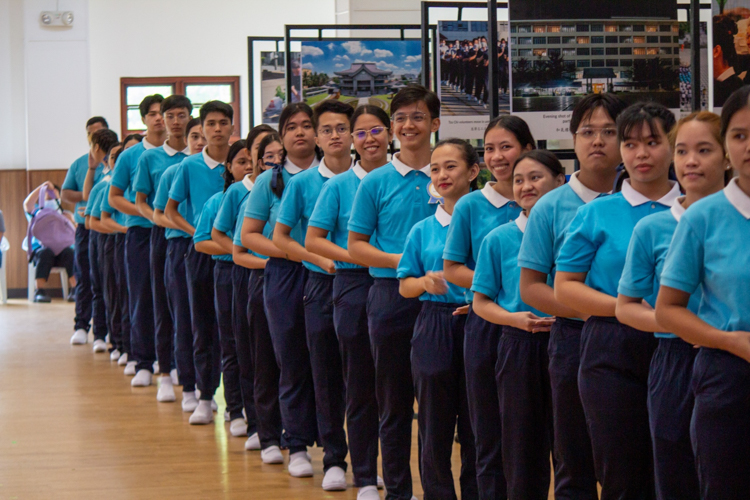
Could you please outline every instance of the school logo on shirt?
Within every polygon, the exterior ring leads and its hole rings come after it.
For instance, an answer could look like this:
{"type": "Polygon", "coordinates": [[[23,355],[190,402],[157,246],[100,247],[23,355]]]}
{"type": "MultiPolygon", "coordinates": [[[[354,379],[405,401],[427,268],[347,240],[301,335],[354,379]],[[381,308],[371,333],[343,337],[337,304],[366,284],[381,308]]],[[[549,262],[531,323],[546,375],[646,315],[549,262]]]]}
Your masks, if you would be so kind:
{"type": "Polygon", "coordinates": [[[427,187],[428,193],[430,197],[428,204],[440,204],[440,205],[444,204],[444,200],[442,196],[438,193],[431,180],[427,187]]]}

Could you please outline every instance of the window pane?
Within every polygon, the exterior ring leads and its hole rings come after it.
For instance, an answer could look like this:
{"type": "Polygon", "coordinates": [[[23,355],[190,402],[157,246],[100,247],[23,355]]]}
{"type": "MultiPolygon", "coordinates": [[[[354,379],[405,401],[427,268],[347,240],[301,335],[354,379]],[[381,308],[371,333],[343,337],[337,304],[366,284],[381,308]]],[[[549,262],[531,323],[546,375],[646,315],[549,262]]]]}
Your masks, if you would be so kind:
{"type": "Polygon", "coordinates": [[[146,126],[143,124],[139,109],[138,107],[133,108],[129,107],[127,110],[127,126],[128,130],[137,131],[146,130],[146,126]]]}
{"type": "MultiPolygon", "coordinates": [[[[165,97],[167,97],[173,94],[173,89],[172,85],[140,85],[136,86],[128,86],[126,89],[126,106],[138,106],[143,99],[147,96],[155,94],[160,94],[165,97]]],[[[138,115],[138,121],[140,124],[140,115],[138,115]]],[[[130,124],[130,119],[128,121],[130,124]]]]}
{"type": "Polygon", "coordinates": [[[184,87],[186,95],[191,101],[195,109],[198,108],[203,104],[212,100],[218,100],[227,103],[233,102],[232,93],[232,84],[188,84],[184,87]]]}

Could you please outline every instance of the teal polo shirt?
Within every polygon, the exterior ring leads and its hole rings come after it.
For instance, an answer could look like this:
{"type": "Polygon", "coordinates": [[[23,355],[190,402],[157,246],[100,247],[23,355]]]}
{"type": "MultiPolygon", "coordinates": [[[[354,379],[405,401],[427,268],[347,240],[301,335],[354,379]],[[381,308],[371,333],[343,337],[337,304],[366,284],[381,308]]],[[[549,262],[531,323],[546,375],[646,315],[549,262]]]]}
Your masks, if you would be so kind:
{"type": "Polygon", "coordinates": [[[166,169],[172,165],[179,163],[190,154],[188,147],[181,151],[175,150],[166,143],[164,145],[145,151],[141,156],[138,162],[135,177],[134,184],[133,182],[135,192],[147,195],[147,202],[152,209],[154,205],[153,202],[158,188],[160,179],[166,169]]]}
{"type": "MultiPolygon", "coordinates": [[[[219,209],[223,197],[225,193],[217,192],[207,200],[204,205],[195,228],[195,233],[192,239],[194,243],[211,240],[211,234],[215,219],[219,209]]],[[[232,254],[224,254],[220,255],[212,255],[211,259],[232,262],[232,254]]]]}
{"type": "MultiPolygon", "coordinates": [[[[88,170],[88,159],[89,153],[86,153],[74,161],[67,172],[61,190],[70,190],[79,192],[83,192],[85,180],[88,170]]],[[[74,212],[74,219],[77,224],[85,224],[85,217],[79,215],[79,208],[87,206],[87,201],[81,201],[76,204],[74,212]]],[[[98,183],[103,175],[104,164],[100,163],[95,172],[94,184],[98,183]]]]}
{"type": "MultiPolygon", "coordinates": [[[[153,208],[164,212],[167,204],[171,187],[175,176],[179,169],[180,164],[174,164],[167,168],[161,176],[159,182],[153,204],[153,208]]],[[[167,240],[178,237],[190,238],[189,234],[181,230],[169,228],[165,228],[165,237],[167,240]]],[[[178,206],[178,212],[184,217],[186,217],[186,204],[181,202],[178,206]]]]}
{"type": "Polygon", "coordinates": [[[212,159],[204,148],[203,152],[187,157],[182,161],[173,181],[168,197],[178,203],[186,203],[186,215],[184,216],[188,223],[195,227],[202,212],[203,207],[210,197],[215,194],[223,191],[224,184],[223,173],[225,169],[224,163],[212,159]]]}
{"type": "MultiPolygon", "coordinates": [[[[147,142],[145,138],[140,142],[119,154],[111,181],[111,185],[123,190],[123,194],[126,199],[132,203],[135,203],[136,192],[134,188],[135,179],[138,163],[142,154],[147,150],[157,148],[147,142]]],[[[142,227],[149,228],[153,226],[152,222],[141,216],[122,214],[123,220],[122,224],[127,227],[142,227]]]]}
{"type": "Polygon", "coordinates": [[[109,192],[109,182],[105,182],[104,179],[109,181],[111,176],[105,175],[92,189],[89,195],[89,203],[87,203],[85,210],[85,215],[92,216],[100,220],[101,216],[102,196],[108,196],[109,192]]]}

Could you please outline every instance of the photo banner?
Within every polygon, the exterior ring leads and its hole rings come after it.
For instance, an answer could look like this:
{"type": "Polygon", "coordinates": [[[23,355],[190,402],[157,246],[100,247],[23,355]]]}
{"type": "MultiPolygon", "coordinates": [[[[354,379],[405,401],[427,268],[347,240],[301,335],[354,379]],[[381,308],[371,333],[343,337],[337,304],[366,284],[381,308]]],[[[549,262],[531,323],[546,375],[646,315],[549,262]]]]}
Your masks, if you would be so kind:
{"type": "Polygon", "coordinates": [[[421,40],[365,39],[354,40],[303,41],[301,47],[302,97],[306,103],[313,107],[324,100],[335,99],[351,104],[355,109],[358,105],[369,104],[379,106],[390,115],[390,102],[397,91],[411,83],[419,83],[421,78],[421,40]]]}
{"type": "Polygon", "coordinates": [[[613,92],[629,103],[646,100],[662,103],[678,115],[680,111],[680,39],[676,0],[631,0],[624,2],[538,0],[534,2],[509,2],[511,49],[511,108],[513,113],[527,121],[537,140],[551,140],[570,139],[569,125],[572,111],[578,101],[590,93],[613,92]],[[580,20],[582,11],[586,13],[586,20],[580,20]]]}
{"type": "MultiPolygon", "coordinates": [[[[680,22],[680,66],[679,70],[680,88],[680,106],[681,116],[686,116],[692,112],[692,91],[691,74],[692,38],[689,23],[685,22],[680,22]]],[[[709,80],[708,63],[707,36],[707,22],[700,22],[700,79],[701,79],[699,92],[700,96],[701,110],[708,110],[708,84],[709,80]]]]}
{"type": "MultiPolygon", "coordinates": [[[[286,98],[285,57],[285,51],[264,51],[260,53],[261,59],[261,100],[263,112],[262,123],[277,126],[281,112],[285,106],[286,98]]],[[[300,56],[299,52],[291,53],[292,61],[293,82],[292,95],[291,102],[299,102],[301,97],[299,89],[302,88],[300,56]]]]}
{"type": "Polygon", "coordinates": [[[739,88],[750,83],[750,28],[750,0],[712,0],[712,23],[713,85],[713,111],[719,113],[729,95],[739,88]]]}

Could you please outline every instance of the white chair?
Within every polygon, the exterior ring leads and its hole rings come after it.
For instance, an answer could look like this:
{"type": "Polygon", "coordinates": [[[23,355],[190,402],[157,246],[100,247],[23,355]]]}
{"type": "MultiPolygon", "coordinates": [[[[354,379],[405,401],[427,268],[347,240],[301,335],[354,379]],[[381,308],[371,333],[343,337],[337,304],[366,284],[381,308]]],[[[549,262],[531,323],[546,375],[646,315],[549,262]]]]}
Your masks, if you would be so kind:
{"type": "MultiPolygon", "coordinates": [[[[28,265],[28,287],[27,294],[28,300],[33,302],[36,289],[35,285],[36,273],[36,267],[32,260],[28,265]]],[[[69,277],[65,267],[52,267],[50,274],[55,273],[59,273],[60,277],[63,295],[63,299],[67,299],[69,288],[69,277]]],[[[27,241],[25,237],[22,243],[22,248],[24,252],[27,252],[27,241]]]]}
{"type": "Polygon", "coordinates": [[[7,267],[7,252],[10,248],[9,242],[4,235],[0,243],[0,256],[2,260],[0,263],[0,303],[7,304],[8,299],[7,284],[7,275],[6,271],[7,267]]]}

